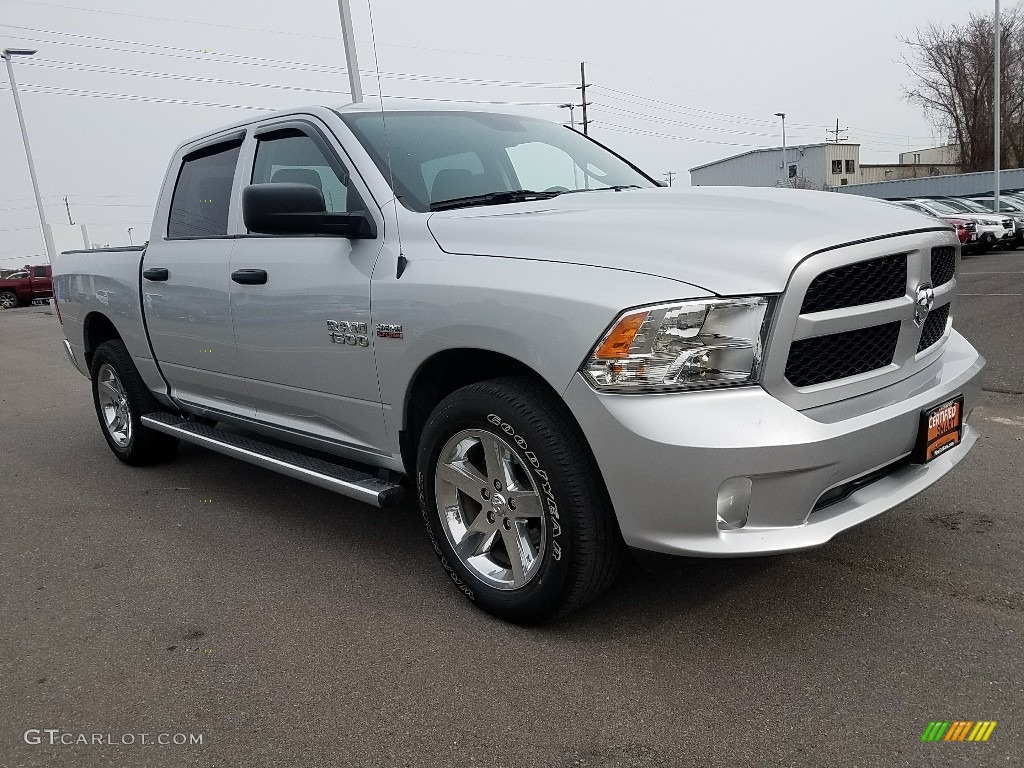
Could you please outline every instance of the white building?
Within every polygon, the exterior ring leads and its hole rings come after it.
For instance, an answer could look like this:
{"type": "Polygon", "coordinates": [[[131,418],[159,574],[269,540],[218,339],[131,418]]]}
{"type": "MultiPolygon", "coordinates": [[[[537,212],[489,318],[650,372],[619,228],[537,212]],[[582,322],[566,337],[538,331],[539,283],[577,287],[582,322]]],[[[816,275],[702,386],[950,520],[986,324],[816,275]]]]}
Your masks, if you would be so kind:
{"type": "Polygon", "coordinates": [[[860,145],[852,143],[822,143],[786,147],[784,163],[782,147],[757,149],[690,169],[691,185],[788,186],[815,189],[827,189],[861,183],[955,173],[959,169],[954,165],[922,160],[918,163],[880,164],[861,165],[859,157],[860,145]]]}

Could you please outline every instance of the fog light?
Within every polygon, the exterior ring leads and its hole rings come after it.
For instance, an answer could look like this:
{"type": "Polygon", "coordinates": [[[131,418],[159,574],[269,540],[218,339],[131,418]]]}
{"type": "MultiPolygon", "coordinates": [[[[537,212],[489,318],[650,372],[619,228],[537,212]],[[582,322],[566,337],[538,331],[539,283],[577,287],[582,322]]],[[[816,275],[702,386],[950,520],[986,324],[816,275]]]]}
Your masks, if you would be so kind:
{"type": "Polygon", "coordinates": [[[723,482],[719,490],[717,500],[717,521],[719,530],[735,530],[741,528],[746,524],[751,493],[752,483],[748,477],[734,477],[723,482]]]}

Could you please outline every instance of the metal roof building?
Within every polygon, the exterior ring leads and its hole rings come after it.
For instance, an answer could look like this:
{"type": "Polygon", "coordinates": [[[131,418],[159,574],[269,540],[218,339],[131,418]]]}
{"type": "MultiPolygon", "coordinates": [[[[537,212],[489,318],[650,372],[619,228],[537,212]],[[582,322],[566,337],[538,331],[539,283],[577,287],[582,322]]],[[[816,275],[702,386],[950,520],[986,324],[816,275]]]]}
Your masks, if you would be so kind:
{"type": "Polygon", "coordinates": [[[787,179],[787,185],[801,179],[809,186],[820,189],[826,187],[841,186],[859,181],[859,144],[847,143],[822,143],[818,144],[790,146],[786,148],[784,164],[782,147],[756,149],[690,169],[692,186],[712,185],[777,186],[787,179]]]}

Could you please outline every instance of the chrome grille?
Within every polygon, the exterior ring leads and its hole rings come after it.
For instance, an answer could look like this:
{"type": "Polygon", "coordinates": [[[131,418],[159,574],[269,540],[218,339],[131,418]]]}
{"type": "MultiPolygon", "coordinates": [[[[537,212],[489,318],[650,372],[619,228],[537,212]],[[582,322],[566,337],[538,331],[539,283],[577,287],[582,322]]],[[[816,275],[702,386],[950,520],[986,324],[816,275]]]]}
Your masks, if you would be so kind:
{"type": "Polygon", "coordinates": [[[934,309],[928,316],[923,325],[921,336],[917,349],[919,353],[929,348],[939,341],[945,331],[949,314],[949,304],[944,305],[944,306],[934,309]]]}
{"type": "Polygon", "coordinates": [[[955,273],[955,264],[956,250],[952,247],[938,247],[931,250],[931,279],[932,285],[936,287],[942,285],[952,280],[955,273]]]}
{"type": "Polygon", "coordinates": [[[796,264],[775,312],[763,362],[761,384],[773,396],[799,410],[811,409],[866,394],[898,382],[933,364],[944,343],[946,321],[956,313],[958,244],[954,234],[937,229],[857,242],[808,255],[796,264]],[[932,318],[919,325],[926,305],[932,318]]]}
{"type": "Polygon", "coordinates": [[[900,331],[900,321],[895,321],[882,325],[796,341],[792,344],[785,372],[786,377],[794,386],[805,387],[837,380],[886,367],[892,363],[900,331]]]}
{"type": "Polygon", "coordinates": [[[896,254],[880,258],[847,265],[824,272],[816,277],[807,290],[801,309],[802,313],[818,312],[862,305],[897,298],[905,294],[907,278],[907,254],[896,254]]]}

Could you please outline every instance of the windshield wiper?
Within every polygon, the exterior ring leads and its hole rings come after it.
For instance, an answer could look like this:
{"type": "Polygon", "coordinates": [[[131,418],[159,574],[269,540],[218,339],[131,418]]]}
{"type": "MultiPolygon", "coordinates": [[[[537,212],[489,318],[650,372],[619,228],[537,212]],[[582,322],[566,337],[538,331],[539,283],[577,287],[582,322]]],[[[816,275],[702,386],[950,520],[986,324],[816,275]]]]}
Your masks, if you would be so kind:
{"type": "Polygon", "coordinates": [[[482,194],[453,198],[430,203],[429,210],[434,211],[479,205],[490,205],[546,199],[556,196],[561,192],[544,192],[528,190],[513,190],[509,191],[499,191],[482,194]]]}
{"type": "Polygon", "coordinates": [[[629,189],[641,189],[640,185],[630,184],[624,185],[614,185],[603,187],[586,188],[570,190],[561,193],[559,194],[586,192],[603,191],[611,190],[616,192],[629,189]]]}

